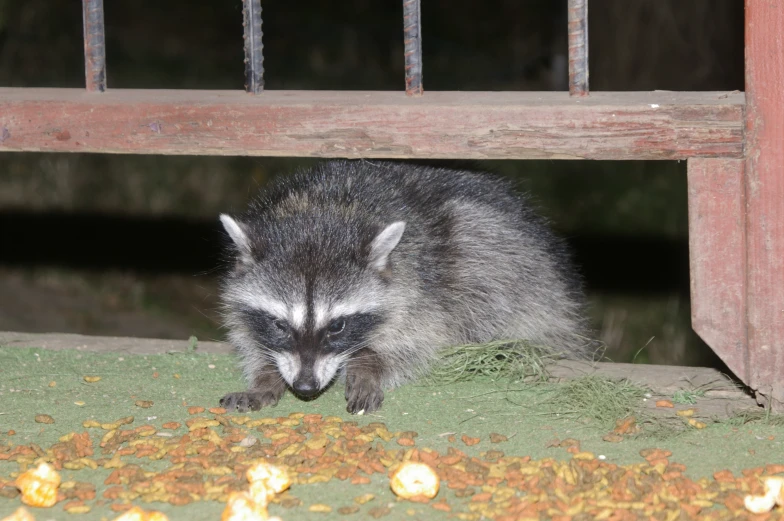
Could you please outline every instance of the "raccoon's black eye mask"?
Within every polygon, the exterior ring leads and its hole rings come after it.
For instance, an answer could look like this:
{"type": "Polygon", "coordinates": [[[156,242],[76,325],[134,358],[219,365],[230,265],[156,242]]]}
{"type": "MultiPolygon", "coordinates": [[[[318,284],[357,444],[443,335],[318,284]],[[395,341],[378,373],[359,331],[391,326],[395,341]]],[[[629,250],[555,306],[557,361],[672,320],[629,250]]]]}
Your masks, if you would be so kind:
{"type": "MultiPolygon", "coordinates": [[[[340,353],[354,349],[365,342],[374,329],[382,320],[381,315],[370,313],[358,313],[350,315],[335,318],[324,327],[312,334],[311,339],[321,346],[335,353],[340,353]]],[[[250,308],[243,308],[240,312],[259,343],[268,348],[279,351],[291,349],[307,338],[308,334],[293,330],[288,322],[262,310],[250,308]]]]}
{"type": "Polygon", "coordinates": [[[244,320],[248,325],[257,340],[266,347],[277,350],[285,349],[291,334],[291,330],[289,324],[284,320],[278,318],[262,310],[247,308],[242,308],[241,313],[244,320]]]}
{"type": "Polygon", "coordinates": [[[367,313],[359,313],[351,315],[339,317],[331,321],[322,331],[326,340],[326,344],[331,351],[338,353],[354,349],[361,344],[365,343],[368,337],[381,320],[381,316],[377,314],[367,313]]]}

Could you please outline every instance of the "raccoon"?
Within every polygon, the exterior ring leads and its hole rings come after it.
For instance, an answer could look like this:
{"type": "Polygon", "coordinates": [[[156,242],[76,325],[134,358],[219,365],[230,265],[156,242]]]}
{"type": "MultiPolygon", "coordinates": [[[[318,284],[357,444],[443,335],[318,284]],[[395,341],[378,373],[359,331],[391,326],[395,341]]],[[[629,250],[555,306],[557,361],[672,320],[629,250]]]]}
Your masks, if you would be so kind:
{"type": "Polygon", "coordinates": [[[522,339],[555,349],[568,358],[586,358],[587,352],[580,335],[585,332],[584,299],[579,281],[563,245],[509,183],[486,174],[392,162],[334,160],[271,183],[240,217],[219,216],[231,242],[232,268],[223,281],[221,293],[229,339],[238,352],[250,389],[226,395],[220,402],[224,407],[246,411],[276,404],[288,386],[301,398],[314,398],[338,376],[345,376],[348,412],[373,412],[381,406],[385,391],[422,374],[438,356],[440,348],[501,339],[522,339]]]}

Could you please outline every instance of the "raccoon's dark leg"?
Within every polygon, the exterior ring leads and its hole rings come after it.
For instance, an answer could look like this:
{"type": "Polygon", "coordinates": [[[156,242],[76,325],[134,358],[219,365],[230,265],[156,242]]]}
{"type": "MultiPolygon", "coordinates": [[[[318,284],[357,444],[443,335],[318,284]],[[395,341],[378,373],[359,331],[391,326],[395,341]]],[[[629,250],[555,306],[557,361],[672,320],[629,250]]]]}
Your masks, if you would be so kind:
{"type": "Polygon", "coordinates": [[[220,405],[230,411],[236,410],[240,412],[245,412],[249,410],[255,411],[267,406],[275,406],[282,396],[286,389],[286,385],[284,380],[274,365],[266,365],[258,370],[251,386],[247,391],[241,392],[230,393],[221,398],[220,405]]]}
{"type": "Polygon", "coordinates": [[[346,387],[347,411],[352,414],[356,414],[362,411],[369,413],[379,409],[384,399],[384,395],[381,385],[381,376],[384,368],[381,358],[375,353],[366,349],[359,352],[347,362],[345,370],[346,374],[346,387]]]}

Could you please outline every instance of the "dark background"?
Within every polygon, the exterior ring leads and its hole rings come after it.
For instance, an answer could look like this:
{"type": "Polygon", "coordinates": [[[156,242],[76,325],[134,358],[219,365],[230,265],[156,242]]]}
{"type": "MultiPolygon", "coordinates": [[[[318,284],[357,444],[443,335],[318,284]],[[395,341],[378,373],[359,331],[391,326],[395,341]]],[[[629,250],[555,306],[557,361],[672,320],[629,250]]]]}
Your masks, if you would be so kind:
{"type": "MultiPolygon", "coordinates": [[[[221,236],[216,214],[241,208],[267,179],[313,161],[300,159],[130,156],[0,153],[0,330],[48,331],[175,338],[222,338],[215,298],[221,236]]],[[[613,360],[690,365],[721,365],[689,327],[688,240],[685,162],[491,161],[475,165],[516,179],[574,248],[590,294],[594,326],[613,360]]],[[[590,81],[592,90],[743,90],[743,0],[595,0],[590,3],[590,81]]],[[[425,90],[567,90],[566,0],[422,0],[425,90]]],[[[263,4],[266,89],[403,89],[402,5],[400,1],[345,0],[341,2],[265,0],[263,4]]],[[[244,87],[241,0],[106,0],[108,88],[240,89],[244,87]]],[[[84,87],[81,3],[70,0],[0,0],[0,86],[84,87]]]]}

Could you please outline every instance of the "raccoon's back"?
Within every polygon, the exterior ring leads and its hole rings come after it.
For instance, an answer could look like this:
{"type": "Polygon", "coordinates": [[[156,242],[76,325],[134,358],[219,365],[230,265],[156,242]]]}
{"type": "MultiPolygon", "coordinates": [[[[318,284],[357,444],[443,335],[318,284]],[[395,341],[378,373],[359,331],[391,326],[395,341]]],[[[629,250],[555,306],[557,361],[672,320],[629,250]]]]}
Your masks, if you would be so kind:
{"type": "Polygon", "coordinates": [[[513,217],[525,210],[518,195],[514,194],[509,183],[493,177],[465,171],[442,169],[410,164],[389,162],[335,160],[321,163],[315,167],[275,181],[253,205],[254,213],[273,216],[277,213],[290,213],[306,207],[340,207],[362,213],[371,218],[376,218],[384,222],[421,216],[425,218],[454,200],[470,200],[492,207],[513,217]]]}

